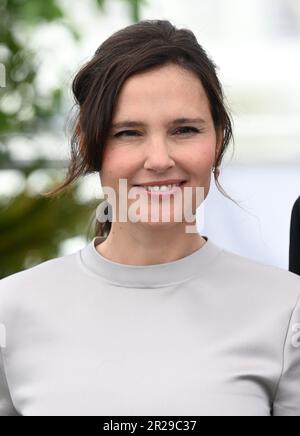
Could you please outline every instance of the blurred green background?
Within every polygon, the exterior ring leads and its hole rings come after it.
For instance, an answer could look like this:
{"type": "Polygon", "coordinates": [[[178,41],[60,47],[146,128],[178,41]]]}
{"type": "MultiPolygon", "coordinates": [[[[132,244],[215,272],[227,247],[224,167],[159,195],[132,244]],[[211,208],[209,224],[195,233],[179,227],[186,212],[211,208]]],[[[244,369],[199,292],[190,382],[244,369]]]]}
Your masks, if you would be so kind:
{"type": "MultiPolygon", "coordinates": [[[[65,170],[64,163],[53,159],[33,157],[24,161],[11,152],[10,139],[20,135],[28,142],[34,142],[36,133],[50,131],[55,128],[55,119],[60,115],[65,118],[64,94],[63,83],[46,93],[41,93],[37,85],[38,53],[28,49],[24,35],[30,36],[36,27],[44,23],[58,22],[67,30],[74,41],[80,41],[81,35],[79,30],[56,0],[12,0],[6,1],[0,0],[0,62],[6,66],[6,86],[0,89],[0,171],[17,171],[22,177],[22,184],[17,195],[0,195],[0,278],[4,277],[59,255],[61,242],[77,236],[82,236],[89,240],[94,233],[93,214],[99,202],[92,199],[85,201],[77,197],[78,183],[67,192],[54,198],[46,198],[31,189],[27,180],[35,180],[39,184],[42,172],[48,178],[44,187],[46,191],[62,178],[65,170]],[[33,178],[38,173],[39,177],[33,178]]],[[[139,11],[142,0],[118,0],[126,5],[129,21],[135,22],[140,19],[139,11]]],[[[104,21],[108,0],[95,0],[95,4],[102,12],[104,21]]]]}

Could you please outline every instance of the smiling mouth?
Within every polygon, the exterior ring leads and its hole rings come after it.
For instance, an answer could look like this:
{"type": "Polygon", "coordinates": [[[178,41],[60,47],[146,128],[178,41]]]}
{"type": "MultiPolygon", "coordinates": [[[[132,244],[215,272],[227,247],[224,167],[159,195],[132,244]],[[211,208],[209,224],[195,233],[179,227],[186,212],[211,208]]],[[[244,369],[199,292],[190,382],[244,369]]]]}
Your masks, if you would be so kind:
{"type": "Polygon", "coordinates": [[[165,186],[162,190],[160,189],[155,188],[152,186],[137,185],[133,185],[133,187],[137,188],[148,194],[148,196],[169,196],[175,194],[177,193],[175,192],[181,191],[183,186],[186,182],[185,180],[177,185],[169,186],[167,188],[165,184],[165,186]]]}
{"type": "MultiPolygon", "coordinates": [[[[148,186],[144,185],[131,185],[134,187],[142,188],[146,188],[150,187],[150,188],[154,186],[158,186],[156,185],[146,185],[148,186]]],[[[178,186],[179,187],[185,184],[186,182],[187,184],[187,181],[183,181],[179,183],[178,186]]],[[[172,185],[174,185],[173,183],[172,185]]]]}

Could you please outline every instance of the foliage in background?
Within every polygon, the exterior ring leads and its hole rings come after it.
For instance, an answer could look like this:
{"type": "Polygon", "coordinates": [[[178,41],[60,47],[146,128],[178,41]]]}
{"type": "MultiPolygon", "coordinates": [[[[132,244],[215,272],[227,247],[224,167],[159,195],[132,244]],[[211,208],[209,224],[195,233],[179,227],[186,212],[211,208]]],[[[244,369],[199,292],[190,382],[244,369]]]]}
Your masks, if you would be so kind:
{"type": "Polygon", "coordinates": [[[2,278],[13,273],[35,265],[45,260],[58,256],[58,248],[61,242],[77,235],[82,235],[84,229],[88,229],[87,234],[82,236],[87,238],[92,237],[91,233],[93,221],[92,218],[96,205],[85,205],[83,206],[76,201],[74,190],[60,198],[30,197],[24,192],[15,197],[11,203],[1,205],[0,225],[1,231],[0,245],[1,261],[1,270],[0,277],[2,278]]]}
{"type": "MultiPolygon", "coordinates": [[[[15,135],[28,137],[42,131],[51,131],[54,116],[60,111],[63,101],[63,90],[59,88],[53,90],[46,95],[40,95],[36,83],[38,66],[36,62],[36,54],[28,49],[24,35],[29,35],[40,23],[60,22],[67,28],[76,41],[80,38],[80,34],[67,17],[58,0],[0,0],[0,62],[6,66],[6,87],[0,89],[0,169],[18,169],[27,179],[34,170],[44,168],[45,170],[54,164],[44,159],[36,159],[26,163],[14,161],[9,148],[9,139],[15,135]]],[[[24,191],[18,195],[0,200],[0,278],[4,277],[59,255],[60,242],[75,236],[91,237],[92,235],[89,228],[89,236],[85,233],[90,223],[91,213],[95,210],[96,202],[89,202],[83,205],[76,198],[77,184],[66,194],[53,199],[29,195],[25,186],[24,191]]],[[[107,11],[108,1],[126,2],[131,20],[135,22],[140,21],[140,8],[147,0],[95,0],[104,15],[107,11]]]]}

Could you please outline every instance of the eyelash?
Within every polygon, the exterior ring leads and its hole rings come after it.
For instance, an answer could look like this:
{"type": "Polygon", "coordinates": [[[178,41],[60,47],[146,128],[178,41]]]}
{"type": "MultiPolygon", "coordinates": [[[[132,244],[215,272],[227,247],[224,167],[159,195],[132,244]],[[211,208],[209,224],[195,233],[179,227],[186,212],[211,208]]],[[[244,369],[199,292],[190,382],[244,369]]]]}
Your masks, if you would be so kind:
{"type": "MultiPolygon", "coordinates": [[[[178,131],[183,129],[187,129],[195,133],[199,133],[202,132],[198,129],[193,127],[191,127],[185,126],[187,127],[182,127],[176,130],[178,131]]],[[[118,133],[115,135],[113,136],[117,137],[120,137],[124,135],[124,133],[137,133],[136,131],[130,130],[126,130],[128,131],[123,131],[118,133]]],[[[128,135],[131,136],[133,135],[128,135]]]]}

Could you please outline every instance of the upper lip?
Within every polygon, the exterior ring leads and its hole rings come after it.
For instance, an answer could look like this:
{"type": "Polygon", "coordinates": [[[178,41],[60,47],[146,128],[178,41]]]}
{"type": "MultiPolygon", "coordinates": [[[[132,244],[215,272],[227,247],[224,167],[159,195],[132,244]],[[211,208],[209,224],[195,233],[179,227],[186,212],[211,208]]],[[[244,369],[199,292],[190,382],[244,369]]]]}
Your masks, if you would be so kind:
{"type": "Polygon", "coordinates": [[[157,181],[147,182],[134,185],[137,186],[157,186],[174,184],[178,184],[186,181],[182,179],[168,179],[166,180],[157,181]]]}

